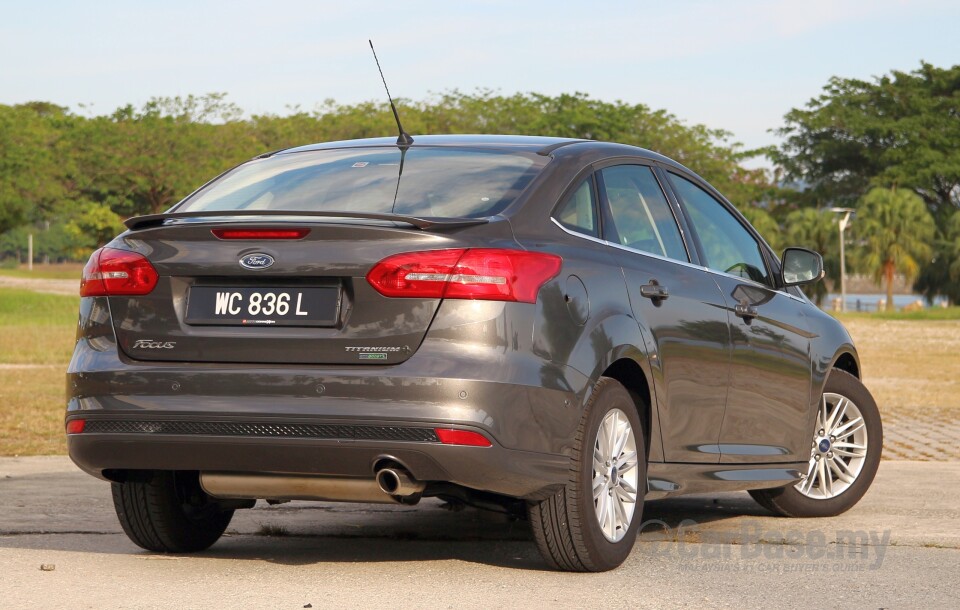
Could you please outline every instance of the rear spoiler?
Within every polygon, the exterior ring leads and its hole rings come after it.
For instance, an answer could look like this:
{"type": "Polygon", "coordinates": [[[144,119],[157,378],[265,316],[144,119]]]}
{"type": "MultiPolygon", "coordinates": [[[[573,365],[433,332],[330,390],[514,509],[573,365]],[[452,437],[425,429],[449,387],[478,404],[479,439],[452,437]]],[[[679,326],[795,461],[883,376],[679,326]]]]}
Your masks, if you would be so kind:
{"type": "Polygon", "coordinates": [[[295,211],[273,210],[219,210],[212,211],[174,212],[133,217],[124,221],[125,226],[132,230],[142,229],[161,225],[167,220],[191,218],[242,217],[263,217],[267,216],[286,217],[365,219],[400,222],[408,224],[422,230],[441,230],[489,223],[488,218],[448,218],[418,217],[399,214],[364,212],[332,211],[295,211]]]}

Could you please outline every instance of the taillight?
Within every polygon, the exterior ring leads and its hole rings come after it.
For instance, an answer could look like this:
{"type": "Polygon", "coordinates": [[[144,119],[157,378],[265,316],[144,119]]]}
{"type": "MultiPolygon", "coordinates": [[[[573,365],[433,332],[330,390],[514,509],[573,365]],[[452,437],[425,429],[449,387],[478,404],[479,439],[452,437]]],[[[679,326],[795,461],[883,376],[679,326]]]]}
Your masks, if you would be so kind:
{"type": "Polygon", "coordinates": [[[85,428],[85,420],[81,419],[74,419],[67,422],[66,427],[66,434],[78,434],[83,432],[85,428]]]}
{"type": "Polygon", "coordinates": [[[304,238],[311,230],[304,228],[282,229],[264,229],[255,228],[251,229],[212,229],[213,235],[222,240],[296,240],[304,238]]]}
{"type": "Polygon", "coordinates": [[[150,262],[142,255],[134,252],[104,247],[94,252],[83,269],[80,290],[80,296],[144,295],[151,292],[156,285],[159,278],[158,274],[150,262]]]}
{"type": "Polygon", "coordinates": [[[487,447],[492,446],[492,442],[480,433],[465,430],[436,428],[435,433],[442,444],[459,445],[483,447],[487,447]]]}
{"type": "Polygon", "coordinates": [[[451,249],[398,254],[386,258],[375,265],[367,275],[368,282],[381,294],[390,297],[440,298],[514,301],[535,304],[539,289],[559,272],[562,260],[559,256],[545,253],[504,249],[451,249]]]}

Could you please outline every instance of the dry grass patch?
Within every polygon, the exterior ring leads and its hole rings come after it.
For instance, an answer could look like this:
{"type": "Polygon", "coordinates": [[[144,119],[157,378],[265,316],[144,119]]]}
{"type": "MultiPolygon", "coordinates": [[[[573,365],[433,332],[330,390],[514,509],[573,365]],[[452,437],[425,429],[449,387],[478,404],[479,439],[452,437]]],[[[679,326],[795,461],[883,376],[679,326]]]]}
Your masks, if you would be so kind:
{"type": "Polygon", "coordinates": [[[933,408],[955,420],[960,418],[960,320],[923,321],[850,319],[844,321],[859,350],[864,381],[877,400],[883,411],[908,414],[933,408]]]}
{"type": "Polygon", "coordinates": [[[63,420],[65,405],[65,365],[24,368],[0,368],[0,456],[66,454],[66,444],[63,420]]]}

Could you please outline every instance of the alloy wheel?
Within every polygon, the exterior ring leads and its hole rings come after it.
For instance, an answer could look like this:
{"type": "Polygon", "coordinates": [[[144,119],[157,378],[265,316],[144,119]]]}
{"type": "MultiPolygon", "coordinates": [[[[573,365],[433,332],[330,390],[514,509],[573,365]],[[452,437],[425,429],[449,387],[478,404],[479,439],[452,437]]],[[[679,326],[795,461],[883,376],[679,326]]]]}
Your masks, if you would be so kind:
{"type": "Polygon", "coordinates": [[[866,423],[857,405],[848,398],[836,393],[823,393],[814,432],[808,471],[795,488],[802,494],[813,499],[830,499],[846,491],[857,479],[866,461],[868,442],[866,423]]]}
{"type": "Polygon", "coordinates": [[[596,518],[604,537],[611,542],[618,542],[624,537],[633,519],[637,501],[639,472],[636,440],[633,429],[626,415],[620,409],[611,409],[600,423],[594,445],[593,464],[593,495],[596,518]]]}

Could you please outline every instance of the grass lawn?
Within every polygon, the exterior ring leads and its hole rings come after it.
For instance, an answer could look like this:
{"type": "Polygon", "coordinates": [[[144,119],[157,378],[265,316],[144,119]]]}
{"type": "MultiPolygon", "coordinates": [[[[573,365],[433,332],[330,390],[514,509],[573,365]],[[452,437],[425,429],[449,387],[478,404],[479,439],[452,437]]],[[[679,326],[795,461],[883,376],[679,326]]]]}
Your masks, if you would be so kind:
{"type": "Polygon", "coordinates": [[[898,311],[894,312],[856,312],[834,313],[832,314],[842,321],[855,320],[960,320],[960,307],[955,306],[945,308],[941,307],[927,308],[919,311],[905,312],[898,311]]]}
{"type": "Polygon", "coordinates": [[[0,364],[59,364],[65,369],[72,353],[78,313],[79,297],[35,293],[27,290],[0,288],[0,364]]]}
{"type": "Polygon", "coordinates": [[[0,276],[19,278],[54,279],[75,280],[79,281],[82,272],[83,264],[79,263],[65,263],[54,265],[35,265],[33,271],[29,270],[24,266],[12,269],[0,268],[0,276]]]}
{"type": "Polygon", "coordinates": [[[65,369],[72,353],[77,317],[78,297],[34,293],[26,290],[2,288],[0,292],[0,455],[24,455],[61,454],[66,451],[62,424],[65,399],[65,369]]]}

